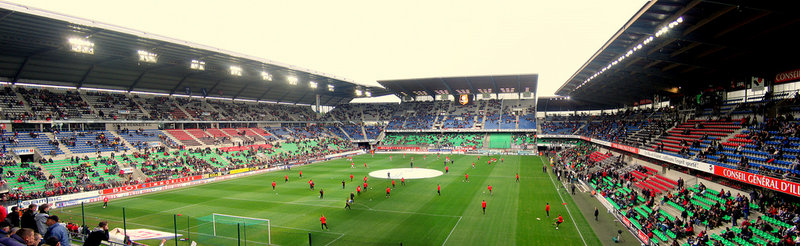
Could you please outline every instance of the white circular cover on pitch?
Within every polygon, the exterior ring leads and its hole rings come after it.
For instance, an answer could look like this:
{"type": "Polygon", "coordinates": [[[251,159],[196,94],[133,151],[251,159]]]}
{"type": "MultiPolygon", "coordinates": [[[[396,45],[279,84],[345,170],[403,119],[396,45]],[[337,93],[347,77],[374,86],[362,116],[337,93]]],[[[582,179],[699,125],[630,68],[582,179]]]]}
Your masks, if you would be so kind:
{"type": "Polygon", "coordinates": [[[392,169],[386,169],[375,171],[369,173],[370,176],[375,178],[392,179],[399,179],[403,178],[408,179],[416,179],[431,178],[441,176],[443,172],[436,170],[424,168],[396,168],[392,169]]]}

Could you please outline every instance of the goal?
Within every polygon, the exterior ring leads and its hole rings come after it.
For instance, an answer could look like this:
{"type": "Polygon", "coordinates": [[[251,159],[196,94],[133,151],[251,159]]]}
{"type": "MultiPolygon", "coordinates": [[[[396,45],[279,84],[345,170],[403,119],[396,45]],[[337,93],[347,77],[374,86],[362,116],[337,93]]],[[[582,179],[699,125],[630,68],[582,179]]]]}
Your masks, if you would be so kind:
{"type": "Polygon", "coordinates": [[[211,215],[212,235],[215,237],[224,237],[253,242],[264,242],[265,238],[267,244],[271,244],[271,224],[269,219],[265,219],[239,216],[214,213],[211,215]]]}

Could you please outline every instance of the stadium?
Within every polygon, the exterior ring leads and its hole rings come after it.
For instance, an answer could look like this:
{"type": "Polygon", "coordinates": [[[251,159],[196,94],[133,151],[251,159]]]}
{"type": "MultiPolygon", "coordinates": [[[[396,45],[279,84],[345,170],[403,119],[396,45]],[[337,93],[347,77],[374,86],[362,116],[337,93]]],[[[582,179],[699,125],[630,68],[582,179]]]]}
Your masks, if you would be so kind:
{"type": "Polygon", "coordinates": [[[794,3],[781,1],[648,0],[550,96],[541,94],[543,70],[530,73],[396,78],[364,83],[282,62],[0,0],[0,141],[0,245],[548,245],[796,245],[800,220],[800,126],[795,116],[800,110],[800,51],[790,33],[800,28],[794,3]],[[386,96],[397,97],[400,102],[363,102],[386,96]]]}

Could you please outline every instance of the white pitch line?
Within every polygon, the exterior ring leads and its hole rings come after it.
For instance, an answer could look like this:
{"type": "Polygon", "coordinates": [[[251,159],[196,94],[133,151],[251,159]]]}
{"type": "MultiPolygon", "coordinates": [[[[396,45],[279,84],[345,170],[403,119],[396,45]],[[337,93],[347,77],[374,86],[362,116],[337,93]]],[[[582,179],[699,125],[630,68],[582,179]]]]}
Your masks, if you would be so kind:
{"type": "Polygon", "coordinates": [[[459,216],[459,220],[457,222],[451,230],[447,237],[446,238],[442,245],[444,246],[449,239],[452,234],[454,231],[457,225],[458,225],[462,218],[462,216],[459,216]]]}
{"type": "MultiPolygon", "coordinates": [[[[571,221],[572,220],[577,232],[578,232],[585,246],[587,246],[588,245],[585,240],[579,228],[578,228],[573,216],[570,211],[567,205],[565,207],[567,211],[570,216],[571,221]]],[[[549,178],[554,187],[554,188],[558,189],[558,188],[552,178],[548,173],[547,175],[551,178],[549,178]]],[[[559,196],[561,199],[562,203],[566,203],[563,197],[560,192],[556,192],[559,196]]],[[[541,161],[542,161],[544,165],[545,161],[539,155],[541,161]]]]}
{"type": "Polygon", "coordinates": [[[324,245],[327,246],[331,244],[339,239],[345,235],[346,234],[341,234],[340,236],[326,244],[324,245]]]}

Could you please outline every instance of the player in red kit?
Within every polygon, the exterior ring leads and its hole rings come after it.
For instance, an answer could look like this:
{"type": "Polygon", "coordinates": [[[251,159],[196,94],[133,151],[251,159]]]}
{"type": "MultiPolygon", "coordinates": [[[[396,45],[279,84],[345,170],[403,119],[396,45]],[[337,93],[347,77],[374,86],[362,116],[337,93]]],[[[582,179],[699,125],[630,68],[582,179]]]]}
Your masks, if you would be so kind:
{"type": "Polygon", "coordinates": [[[396,187],[395,186],[395,180],[392,180],[392,188],[396,187]]]}
{"type": "Polygon", "coordinates": [[[556,225],[555,229],[558,230],[560,224],[563,223],[563,217],[559,214],[557,219],[555,221],[555,227],[556,225]]]}
{"type": "Polygon", "coordinates": [[[516,182],[519,183],[519,175],[517,172],[516,177],[516,182]]]}
{"type": "Polygon", "coordinates": [[[362,190],[360,186],[357,186],[357,190],[356,188],[357,192],[357,194],[360,195],[361,191],[362,190]]]}
{"type": "Polygon", "coordinates": [[[444,173],[449,173],[449,166],[446,166],[445,170],[446,172],[444,173]]]}
{"type": "Polygon", "coordinates": [[[482,214],[485,214],[486,204],[485,200],[483,200],[482,203],[482,214]]]}
{"type": "Polygon", "coordinates": [[[274,180],[272,183],[273,192],[274,191],[276,187],[276,183],[274,180]]]}
{"type": "Polygon", "coordinates": [[[469,175],[467,174],[465,174],[465,181],[468,182],[469,182],[468,177],[469,179],[469,175]]]}
{"type": "Polygon", "coordinates": [[[401,185],[405,186],[403,185],[405,185],[405,181],[404,177],[401,177],[401,185]]]}
{"type": "Polygon", "coordinates": [[[104,204],[103,203],[103,208],[106,208],[109,200],[109,199],[107,196],[103,198],[104,204]]]}
{"type": "Polygon", "coordinates": [[[386,198],[389,198],[390,196],[390,189],[387,185],[386,192],[386,198]]]}
{"type": "Polygon", "coordinates": [[[302,177],[302,171],[299,171],[299,177],[303,178],[302,177]]]}
{"type": "Polygon", "coordinates": [[[351,183],[352,182],[354,177],[352,173],[350,176],[351,183]]]}
{"type": "Polygon", "coordinates": [[[288,182],[288,175],[285,175],[285,183],[288,182]]]}
{"type": "Polygon", "coordinates": [[[545,208],[547,216],[548,218],[549,216],[550,207],[549,203],[546,203],[546,207],[545,208]]]}
{"type": "Polygon", "coordinates": [[[440,197],[441,195],[441,189],[439,184],[437,184],[437,192],[440,197]]]}
{"type": "Polygon", "coordinates": [[[363,184],[363,188],[365,192],[366,192],[368,184],[366,182],[363,184]]]}
{"type": "Polygon", "coordinates": [[[326,222],[326,218],[323,213],[320,219],[321,224],[321,228],[322,230],[327,229],[329,230],[328,226],[326,222]]]}
{"type": "Polygon", "coordinates": [[[493,195],[492,190],[492,186],[490,185],[488,185],[488,191],[490,192],[490,196],[493,195]]]}
{"type": "Polygon", "coordinates": [[[364,182],[367,182],[367,178],[366,175],[363,179],[364,182]]]}

